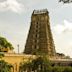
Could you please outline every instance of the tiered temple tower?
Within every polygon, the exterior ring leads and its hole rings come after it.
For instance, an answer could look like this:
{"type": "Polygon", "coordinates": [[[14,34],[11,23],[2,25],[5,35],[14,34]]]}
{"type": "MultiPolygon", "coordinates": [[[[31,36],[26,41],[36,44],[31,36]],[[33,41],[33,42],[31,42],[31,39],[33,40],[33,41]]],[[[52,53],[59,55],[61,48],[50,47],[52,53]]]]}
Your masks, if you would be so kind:
{"type": "Polygon", "coordinates": [[[54,56],[56,53],[53,39],[50,27],[49,16],[49,11],[48,13],[47,9],[42,9],[44,10],[34,10],[31,17],[31,23],[29,32],[25,47],[24,53],[28,54],[32,54],[41,53],[39,52],[47,54],[51,56],[54,56]]]}

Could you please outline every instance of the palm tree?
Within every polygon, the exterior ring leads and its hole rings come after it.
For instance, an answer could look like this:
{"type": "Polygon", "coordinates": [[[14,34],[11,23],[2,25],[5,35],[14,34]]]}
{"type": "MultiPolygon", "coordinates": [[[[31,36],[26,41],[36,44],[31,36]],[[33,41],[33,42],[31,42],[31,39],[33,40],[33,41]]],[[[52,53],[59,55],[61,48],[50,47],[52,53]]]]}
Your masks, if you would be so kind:
{"type": "Polygon", "coordinates": [[[28,62],[21,62],[19,68],[19,72],[25,72],[23,71],[31,72],[32,68],[32,64],[29,60],[28,62]]]}
{"type": "Polygon", "coordinates": [[[36,59],[32,59],[32,61],[23,62],[21,63],[19,68],[19,72],[25,72],[25,71],[29,72],[33,71],[34,72],[51,72],[51,66],[49,60],[47,58],[40,56],[42,57],[37,57],[36,59]]]}

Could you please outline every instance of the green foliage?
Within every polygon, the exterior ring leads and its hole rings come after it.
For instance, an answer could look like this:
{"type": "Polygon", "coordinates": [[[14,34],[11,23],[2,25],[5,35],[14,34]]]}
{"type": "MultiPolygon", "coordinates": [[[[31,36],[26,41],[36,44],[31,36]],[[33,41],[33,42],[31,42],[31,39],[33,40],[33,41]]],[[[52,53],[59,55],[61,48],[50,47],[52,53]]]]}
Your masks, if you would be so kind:
{"type": "Polygon", "coordinates": [[[20,72],[22,72],[28,70],[26,71],[30,71],[30,70],[32,66],[30,62],[25,62],[27,63],[23,62],[20,64],[19,71],[20,72]]]}
{"type": "Polygon", "coordinates": [[[0,58],[4,57],[4,53],[1,53],[0,51],[0,58]]]}
{"type": "Polygon", "coordinates": [[[59,66],[56,66],[52,68],[52,72],[63,72],[64,68],[59,66]]]}
{"type": "Polygon", "coordinates": [[[72,67],[67,66],[69,67],[63,66],[51,66],[51,64],[49,60],[43,58],[43,57],[39,57],[37,58],[32,60],[32,62],[28,62],[26,63],[22,62],[20,66],[20,72],[26,71],[29,72],[33,72],[31,71],[36,72],[34,71],[39,72],[72,72],[72,67]]]}
{"type": "Polygon", "coordinates": [[[67,67],[65,66],[56,66],[52,67],[52,72],[72,72],[72,67],[68,66],[67,67]]]}
{"type": "Polygon", "coordinates": [[[2,51],[5,47],[5,49],[9,48],[11,51],[13,48],[13,47],[11,43],[6,40],[6,38],[0,37],[0,51],[2,51]]]}
{"type": "Polygon", "coordinates": [[[36,57],[38,58],[34,59],[30,62],[24,63],[23,61],[20,65],[20,72],[26,71],[26,70],[30,72],[32,71],[43,72],[49,72],[47,71],[51,72],[51,67],[49,62],[50,61],[42,57],[36,57]]]}
{"type": "Polygon", "coordinates": [[[72,67],[65,67],[63,72],[72,72],[72,67]]]}
{"type": "Polygon", "coordinates": [[[11,72],[11,68],[14,67],[3,60],[0,60],[0,72],[11,72]]]}

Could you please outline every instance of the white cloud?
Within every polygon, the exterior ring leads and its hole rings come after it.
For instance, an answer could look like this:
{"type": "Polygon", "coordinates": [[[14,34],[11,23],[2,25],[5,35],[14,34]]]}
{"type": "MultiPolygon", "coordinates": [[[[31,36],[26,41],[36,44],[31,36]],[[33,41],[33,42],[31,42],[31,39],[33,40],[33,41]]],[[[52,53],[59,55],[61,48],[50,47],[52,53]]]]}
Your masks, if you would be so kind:
{"type": "Polygon", "coordinates": [[[62,4],[62,8],[65,8],[72,7],[72,3],[67,3],[63,5],[62,4]]]}
{"type": "Polygon", "coordinates": [[[54,27],[55,32],[59,33],[59,34],[63,32],[65,29],[64,25],[61,25],[59,24],[54,27]]]}
{"type": "Polygon", "coordinates": [[[24,7],[24,5],[20,3],[16,0],[5,0],[7,1],[0,2],[0,11],[8,11],[9,10],[16,13],[21,13],[23,11],[24,7]]]}
{"type": "Polygon", "coordinates": [[[58,33],[59,34],[65,32],[72,31],[72,23],[66,20],[64,20],[64,24],[59,24],[55,26],[54,27],[54,31],[58,33]]]}
{"type": "Polygon", "coordinates": [[[72,31],[72,23],[66,20],[64,20],[65,29],[69,30],[67,31],[72,31]]]}

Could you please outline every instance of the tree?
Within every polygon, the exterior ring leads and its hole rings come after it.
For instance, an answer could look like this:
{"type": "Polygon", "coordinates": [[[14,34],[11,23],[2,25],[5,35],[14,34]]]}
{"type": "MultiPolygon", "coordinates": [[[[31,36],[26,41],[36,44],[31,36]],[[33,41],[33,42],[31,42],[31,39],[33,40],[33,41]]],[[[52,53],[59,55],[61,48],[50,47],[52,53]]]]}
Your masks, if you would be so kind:
{"type": "Polygon", "coordinates": [[[12,65],[8,63],[3,60],[2,61],[2,57],[4,57],[4,53],[2,52],[0,52],[0,72],[12,72],[13,66],[12,65]]]}
{"type": "Polygon", "coordinates": [[[49,60],[46,58],[42,57],[44,56],[39,57],[41,56],[37,57],[34,59],[32,59],[32,61],[23,62],[20,64],[19,71],[21,72],[25,71],[29,72],[33,71],[36,72],[34,71],[41,72],[51,72],[52,68],[51,70],[51,66],[49,60]]]}
{"type": "Polygon", "coordinates": [[[32,64],[31,62],[22,62],[21,64],[20,62],[19,71],[20,72],[24,72],[25,71],[30,72],[32,67],[31,63],[32,64]]]}
{"type": "Polygon", "coordinates": [[[9,48],[10,50],[14,49],[11,43],[6,40],[6,38],[2,37],[0,37],[0,52],[7,52],[9,48]]]}
{"type": "Polygon", "coordinates": [[[72,67],[65,67],[63,72],[72,72],[72,67]]]}
{"type": "Polygon", "coordinates": [[[59,66],[55,66],[52,68],[52,72],[63,72],[64,68],[65,67],[59,66]]]}
{"type": "Polygon", "coordinates": [[[14,67],[10,64],[9,64],[3,60],[0,60],[0,72],[12,72],[12,67],[14,67]]]}
{"type": "Polygon", "coordinates": [[[51,66],[49,60],[42,57],[38,57],[38,58],[32,61],[32,65],[33,63],[32,68],[33,71],[37,70],[37,72],[51,72],[51,66]]]}
{"type": "Polygon", "coordinates": [[[1,60],[3,56],[4,58],[4,53],[0,53],[0,58],[1,60]]]}

